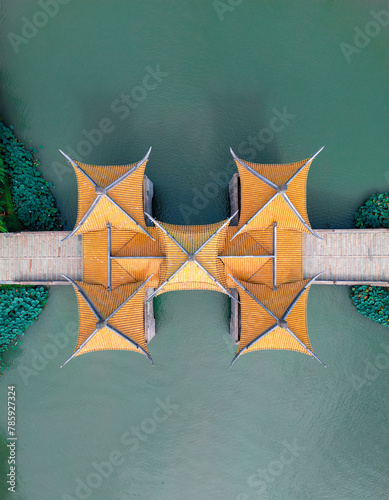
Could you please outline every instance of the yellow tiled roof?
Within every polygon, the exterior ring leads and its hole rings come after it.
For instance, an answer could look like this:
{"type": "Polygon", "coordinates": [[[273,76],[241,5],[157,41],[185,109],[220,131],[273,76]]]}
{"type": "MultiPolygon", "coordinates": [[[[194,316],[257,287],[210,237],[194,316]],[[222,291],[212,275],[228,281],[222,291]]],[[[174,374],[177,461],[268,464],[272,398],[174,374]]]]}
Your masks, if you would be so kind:
{"type": "MultiPolygon", "coordinates": [[[[139,232],[139,225],[146,230],[143,208],[143,179],[147,160],[145,160],[136,170],[107,192],[108,197],[101,197],[91,213],[74,234],[103,230],[108,222],[120,230],[131,230],[139,232]]],[[[118,166],[99,166],[87,165],[79,162],[75,162],[87,175],[86,177],[79,169],[74,168],[76,174],[78,187],[78,213],[75,228],[79,225],[96,199],[97,195],[93,181],[100,187],[105,188],[137,165],[137,164],[118,166]]]]}
{"type": "MultiPolygon", "coordinates": [[[[243,349],[259,335],[275,324],[276,320],[248,294],[240,289],[240,297],[242,316],[241,336],[239,344],[238,353],[243,349]]],[[[243,286],[257,298],[273,313],[280,319],[297,294],[309,280],[280,285],[275,292],[265,285],[242,282],[243,286]]],[[[281,349],[297,351],[308,354],[307,350],[284,328],[276,327],[272,332],[260,339],[254,344],[246,349],[245,352],[270,349],[281,349]]],[[[310,350],[311,348],[307,332],[306,311],[308,288],[300,298],[287,318],[287,324],[292,331],[310,350]]]]}
{"type": "MultiPolygon", "coordinates": [[[[276,246],[277,255],[276,264],[276,281],[277,285],[294,281],[302,280],[303,276],[302,261],[302,235],[299,231],[284,230],[277,227],[276,246]]],[[[273,253],[273,228],[271,226],[263,230],[251,230],[241,233],[233,240],[229,241],[232,236],[237,232],[237,227],[228,227],[227,243],[222,255],[267,255],[271,256],[273,253]]],[[[272,288],[273,278],[273,265],[271,257],[267,258],[228,258],[222,259],[226,267],[226,274],[231,274],[237,279],[254,283],[258,283],[265,284],[272,288]]],[[[232,281],[227,276],[227,283],[229,287],[235,287],[232,281]]]]}
{"type": "Polygon", "coordinates": [[[145,287],[154,288],[156,294],[178,290],[210,290],[230,294],[230,288],[238,288],[241,302],[241,334],[237,356],[244,352],[268,349],[285,349],[312,354],[307,332],[306,317],[307,290],[302,294],[287,318],[287,323],[279,322],[270,333],[255,341],[257,337],[275,324],[275,317],[280,319],[298,292],[304,288],[308,280],[303,281],[302,266],[302,233],[310,228],[306,208],[306,181],[311,161],[305,160],[293,163],[277,165],[246,163],[246,169],[237,158],[241,187],[241,208],[238,227],[228,226],[227,222],[197,226],[181,226],[155,221],[156,227],[146,227],[143,208],[143,179],[147,158],[143,163],[120,166],[101,167],[77,163],[84,173],[75,168],[79,192],[77,225],[83,222],[76,232],[83,232],[83,283],[75,284],[80,314],[80,329],[75,354],[107,349],[142,350],[148,355],[145,339],[144,311],[145,287]],[[107,317],[140,286],[143,287],[111,318],[110,323],[122,336],[103,325],[81,349],[82,343],[96,330],[96,318],[80,292],[78,286],[89,296],[103,318],[107,317]],[[103,195],[87,219],[83,219],[96,198],[96,188],[88,178],[104,189],[137,165],[137,169],[107,192],[113,203],[103,195]],[[299,214],[304,224],[290,207],[282,193],[286,195],[299,214]],[[250,169],[272,183],[275,189],[252,173],[250,169]],[[266,311],[249,293],[264,304],[271,312],[266,311]],[[111,258],[108,253],[110,233],[111,258]],[[110,274],[112,291],[108,291],[110,274]],[[293,337],[286,327],[296,335],[299,341],[293,337]],[[248,293],[240,287],[239,283],[247,289],[248,293]],[[125,337],[136,343],[129,343],[125,337]]]}
{"type": "MultiPolygon", "coordinates": [[[[137,293],[110,318],[108,324],[123,334],[124,337],[112,331],[107,327],[100,328],[91,339],[80,349],[82,345],[95,330],[98,320],[76,286],[74,287],[77,296],[79,309],[79,335],[75,350],[75,356],[94,351],[116,349],[121,350],[140,351],[125,338],[131,339],[147,352],[144,328],[144,303],[145,289],[143,288],[137,293]]],[[[76,282],[93,304],[103,319],[107,318],[142,284],[138,282],[124,285],[116,288],[112,292],[108,292],[104,286],[85,283],[76,282]]]]}
{"type": "MultiPolygon", "coordinates": [[[[276,193],[274,189],[258,178],[242,166],[240,162],[236,161],[241,183],[241,210],[239,220],[239,228],[249,221],[276,193]]],[[[249,223],[244,230],[255,229],[264,229],[270,226],[273,222],[277,222],[279,228],[309,232],[290,208],[282,196],[278,195],[249,223]]],[[[264,177],[278,186],[285,184],[309,159],[287,164],[260,164],[243,162],[264,177]]],[[[311,161],[290,183],[286,192],[287,195],[308,226],[310,226],[306,208],[306,183],[311,161]]]]}
{"type": "MultiPolygon", "coordinates": [[[[159,286],[161,286],[166,280],[170,279],[169,283],[162,289],[160,293],[178,290],[204,290],[223,291],[220,287],[216,285],[214,280],[209,277],[206,272],[193,262],[187,262],[186,266],[171,279],[173,275],[187,260],[187,255],[161,229],[157,228],[158,241],[160,242],[161,251],[167,258],[161,263],[159,286]]],[[[193,254],[223,225],[224,221],[219,223],[201,226],[181,226],[159,223],[189,254],[193,254]]],[[[226,287],[225,277],[223,266],[218,259],[218,253],[223,246],[225,241],[227,228],[224,228],[210,241],[202,248],[196,256],[196,259],[212,277],[226,287]]]]}

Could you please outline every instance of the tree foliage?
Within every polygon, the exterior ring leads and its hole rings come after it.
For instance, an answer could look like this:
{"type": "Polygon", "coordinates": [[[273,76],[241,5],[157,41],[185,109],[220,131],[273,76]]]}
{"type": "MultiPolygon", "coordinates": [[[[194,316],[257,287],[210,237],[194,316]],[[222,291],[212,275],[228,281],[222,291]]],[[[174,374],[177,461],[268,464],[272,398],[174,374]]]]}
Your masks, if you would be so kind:
{"type": "Polygon", "coordinates": [[[2,189],[4,185],[6,175],[5,172],[5,167],[0,157],[0,232],[7,232],[7,228],[4,219],[1,214],[7,209],[6,204],[4,196],[4,190],[2,189]]]}
{"type": "Polygon", "coordinates": [[[25,330],[34,322],[41,312],[47,300],[48,292],[47,288],[39,286],[16,286],[11,285],[0,287],[0,354],[12,347],[17,345],[17,341],[19,336],[24,334],[25,330]]]}
{"type": "Polygon", "coordinates": [[[21,224],[17,217],[13,204],[12,198],[10,190],[8,176],[6,175],[4,163],[0,157],[0,232],[15,231],[20,231],[22,228],[21,224]]]}
{"type": "Polygon", "coordinates": [[[61,230],[63,226],[59,211],[56,207],[55,199],[51,191],[52,185],[45,180],[38,169],[39,164],[38,160],[34,159],[32,151],[25,148],[23,144],[18,141],[9,128],[7,128],[0,120],[0,155],[5,167],[6,173],[9,179],[11,193],[16,213],[19,220],[25,229],[34,231],[51,230],[61,230]]]}

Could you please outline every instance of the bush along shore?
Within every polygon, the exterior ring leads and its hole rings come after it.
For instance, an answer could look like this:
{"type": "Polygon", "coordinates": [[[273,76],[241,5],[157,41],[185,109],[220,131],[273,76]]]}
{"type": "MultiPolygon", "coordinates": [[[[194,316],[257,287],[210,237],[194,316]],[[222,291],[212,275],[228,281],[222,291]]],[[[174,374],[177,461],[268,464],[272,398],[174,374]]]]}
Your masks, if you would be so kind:
{"type": "MultiPolygon", "coordinates": [[[[0,155],[5,173],[5,180],[10,190],[13,206],[6,207],[6,211],[13,212],[13,208],[20,224],[19,228],[10,227],[9,230],[18,230],[23,229],[31,231],[63,230],[63,223],[53,195],[51,191],[52,185],[44,179],[38,168],[40,162],[33,157],[33,151],[24,147],[22,143],[18,141],[11,130],[0,120],[0,155]]],[[[6,195],[4,183],[0,188],[4,199],[6,195]]],[[[5,223],[7,227],[7,218],[5,223]]]]}
{"type": "MultiPolygon", "coordinates": [[[[351,289],[351,297],[358,311],[363,315],[385,326],[389,326],[389,288],[365,286],[353,286],[351,289]]],[[[355,214],[354,224],[356,228],[389,228],[389,193],[374,194],[359,208],[355,214]]]]}
{"type": "MultiPolygon", "coordinates": [[[[48,289],[41,286],[29,286],[7,285],[0,288],[0,356],[9,349],[14,349],[21,343],[20,338],[25,332],[28,327],[35,321],[42,311],[46,303],[48,294],[48,289]]],[[[0,362],[0,370],[4,371],[5,367],[4,363],[0,362]]]]}
{"type": "Polygon", "coordinates": [[[0,232],[17,231],[21,231],[21,225],[18,219],[14,208],[11,194],[10,190],[8,177],[6,174],[4,163],[0,157],[0,232]]]}

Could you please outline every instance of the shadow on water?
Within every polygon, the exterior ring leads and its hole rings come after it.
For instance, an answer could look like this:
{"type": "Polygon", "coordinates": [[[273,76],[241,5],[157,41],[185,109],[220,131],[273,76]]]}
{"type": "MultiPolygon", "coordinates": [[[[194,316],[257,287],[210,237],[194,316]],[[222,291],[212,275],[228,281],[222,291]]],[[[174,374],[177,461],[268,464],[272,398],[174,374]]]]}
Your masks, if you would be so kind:
{"type": "Polygon", "coordinates": [[[72,146],[75,159],[87,164],[102,165],[116,165],[133,163],[141,159],[145,154],[150,146],[147,136],[144,136],[142,130],[136,126],[136,118],[129,113],[125,120],[120,119],[124,114],[115,114],[111,108],[116,96],[99,94],[88,94],[78,97],[78,109],[80,110],[79,125],[80,132],[72,146]]]}
{"type": "Polygon", "coordinates": [[[218,169],[222,169],[227,163],[231,162],[230,146],[238,156],[245,160],[260,163],[277,163],[282,161],[283,153],[279,150],[276,135],[268,144],[260,143],[263,149],[256,148],[249,144],[249,141],[256,137],[259,131],[269,127],[270,120],[273,116],[267,106],[267,95],[263,93],[260,97],[257,93],[244,95],[237,93],[233,94],[217,94],[212,96],[211,102],[216,140],[215,139],[214,160],[218,169]]]}
{"type": "Polygon", "coordinates": [[[4,70],[0,70],[0,79],[1,83],[0,88],[0,103],[1,109],[0,116],[5,122],[7,126],[13,125],[9,120],[10,113],[16,110],[19,124],[19,128],[23,129],[25,136],[29,135],[31,129],[30,126],[31,122],[26,102],[21,99],[18,95],[16,82],[10,73],[4,70]]]}
{"type": "Polygon", "coordinates": [[[308,175],[307,194],[307,209],[311,226],[317,229],[349,229],[354,227],[354,215],[361,203],[355,203],[355,198],[354,193],[345,189],[341,194],[341,205],[339,199],[339,194],[332,191],[325,186],[321,185],[313,185],[308,175]]]}
{"type": "MultiPolygon", "coordinates": [[[[219,93],[211,96],[203,106],[192,115],[190,114],[181,122],[178,130],[172,131],[164,137],[164,143],[159,145],[160,151],[153,152],[153,161],[163,164],[165,158],[169,158],[169,162],[162,175],[152,178],[156,186],[156,200],[155,209],[157,216],[172,223],[185,224],[206,224],[216,222],[227,217],[229,212],[228,184],[232,176],[237,170],[229,150],[230,146],[243,158],[256,161],[277,162],[282,156],[278,150],[276,137],[260,151],[254,151],[254,157],[245,158],[248,146],[247,140],[269,125],[268,113],[263,103],[264,99],[259,99],[257,94],[248,95],[219,93]],[[257,118],[254,125],[247,117],[253,115],[257,118]]],[[[152,167],[149,173],[153,174],[152,167]]]]}
{"type": "MultiPolygon", "coordinates": [[[[202,224],[212,222],[229,216],[229,201],[228,184],[233,174],[237,172],[236,165],[230,154],[230,146],[241,159],[261,163],[278,163],[282,155],[278,149],[276,137],[267,144],[260,144],[261,149],[252,146],[253,140],[258,144],[257,134],[261,130],[269,127],[269,111],[266,106],[266,95],[259,97],[257,93],[243,95],[238,93],[232,94],[219,94],[212,95],[209,101],[211,113],[214,142],[209,152],[212,167],[206,171],[199,188],[206,199],[207,205],[200,215],[202,224]],[[212,197],[211,184],[218,186],[218,196],[212,197]],[[254,121],[247,119],[254,116],[254,121]],[[215,220],[213,214],[219,215],[215,220]]],[[[192,206],[194,200],[192,195],[192,206]]]]}
{"type": "Polygon", "coordinates": [[[276,133],[271,141],[256,148],[249,144],[261,129],[268,128],[272,115],[266,106],[266,95],[259,98],[257,93],[247,95],[219,93],[213,95],[200,107],[192,103],[177,107],[166,106],[159,109],[144,103],[147,118],[141,120],[138,111],[116,101],[114,95],[86,95],[79,99],[83,127],[77,145],[83,144],[85,148],[79,160],[91,164],[119,164],[132,163],[142,158],[151,145],[153,149],[145,172],[155,185],[154,214],[158,219],[177,224],[202,224],[216,222],[229,215],[228,182],[237,169],[229,151],[230,146],[244,159],[257,162],[280,162],[283,154],[278,150],[276,133]],[[92,142],[91,131],[99,128],[104,120],[107,133],[96,132],[94,145],[86,145],[92,142]],[[254,116],[255,120],[248,120],[249,116],[254,116]]]}

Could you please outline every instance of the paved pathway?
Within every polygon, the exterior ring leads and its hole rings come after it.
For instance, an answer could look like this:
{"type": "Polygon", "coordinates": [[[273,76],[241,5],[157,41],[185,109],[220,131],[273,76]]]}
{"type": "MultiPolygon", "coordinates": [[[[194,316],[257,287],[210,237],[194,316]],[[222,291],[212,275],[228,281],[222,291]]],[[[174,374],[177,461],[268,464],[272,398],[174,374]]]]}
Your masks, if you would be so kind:
{"type": "MultiPolygon", "coordinates": [[[[320,240],[310,235],[304,234],[303,241],[303,267],[304,277],[311,277],[324,270],[324,273],[317,282],[323,284],[337,284],[341,285],[366,284],[389,286],[389,229],[350,230],[315,230],[324,239],[320,240]]],[[[61,278],[61,273],[77,280],[82,280],[82,240],[80,236],[70,238],[64,242],[60,242],[69,232],[25,232],[0,234],[0,283],[39,284],[51,285],[69,283],[61,278]]]]}
{"type": "Polygon", "coordinates": [[[82,280],[82,239],[78,236],[73,237],[60,244],[60,241],[69,233],[63,231],[59,232],[34,232],[8,233],[0,235],[0,283],[39,284],[51,285],[56,284],[66,284],[69,282],[61,280],[61,273],[78,280],[82,280]]]}
{"type": "Polygon", "coordinates": [[[328,284],[350,285],[355,284],[369,284],[389,286],[389,229],[361,229],[337,230],[314,230],[325,239],[323,240],[304,234],[303,243],[303,269],[304,277],[311,277],[324,270],[324,273],[317,282],[328,284]]]}

